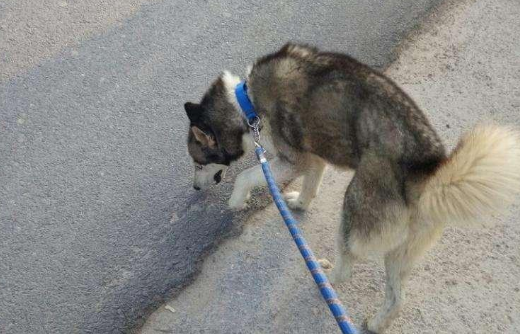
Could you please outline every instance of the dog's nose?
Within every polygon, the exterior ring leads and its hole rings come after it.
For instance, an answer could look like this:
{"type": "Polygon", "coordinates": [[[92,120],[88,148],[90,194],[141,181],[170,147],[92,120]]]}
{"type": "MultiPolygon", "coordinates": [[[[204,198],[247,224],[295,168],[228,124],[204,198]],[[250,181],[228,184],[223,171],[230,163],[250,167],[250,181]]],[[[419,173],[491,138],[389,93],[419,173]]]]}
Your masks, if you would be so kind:
{"type": "Polygon", "coordinates": [[[201,189],[201,188],[195,185],[194,184],[193,188],[198,191],[201,189]]]}
{"type": "Polygon", "coordinates": [[[214,179],[216,183],[217,184],[221,182],[222,178],[222,173],[223,171],[221,170],[214,175],[214,179]]]}

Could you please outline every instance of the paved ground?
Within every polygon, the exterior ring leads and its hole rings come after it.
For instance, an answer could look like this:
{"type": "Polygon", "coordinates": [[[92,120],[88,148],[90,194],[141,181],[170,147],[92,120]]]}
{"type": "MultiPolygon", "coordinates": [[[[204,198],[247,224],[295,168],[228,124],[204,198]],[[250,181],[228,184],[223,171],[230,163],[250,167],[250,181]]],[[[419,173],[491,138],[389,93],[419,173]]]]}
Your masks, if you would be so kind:
{"type": "Polygon", "coordinates": [[[223,237],[239,230],[244,220],[242,216],[233,216],[223,204],[230,191],[230,182],[205,194],[194,194],[191,188],[191,167],[185,152],[186,119],[181,108],[186,99],[197,99],[219,71],[226,68],[241,72],[254,57],[276,48],[289,39],[310,42],[326,48],[349,52],[372,65],[384,66],[393,58],[393,48],[405,32],[417,24],[421,16],[440,0],[419,0],[407,3],[397,0],[385,1],[375,7],[371,1],[267,1],[256,2],[224,1],[174,1],[118,0],[67,1],[5,0],[0,2],[0,255],[0,333],[121,333],[135,327],[141,317],[186,283],[197,270],[199,261],[223,237]]]}
{"type": "MultiPolygon", "coordinates": [[[[448,145],[452,147],[463,131],[469,129],[478,122],[491,120],[520,125],[520,96],[517,91],[520,84],[520,43],[513,43],[520,28],[520,3],[515,0],[458,0],[448,2],[432,15],[422,29],[401,47],[399,58],[386,72],[406,89],[424,109],[448,145]]],[[[145,325],[142,334],[172,333],[334,333],[339,332],[274,207],[270,206],[247,220],[242,236],[224,242],[204,263],[202,271],[194,283],[156,312],[145,325]]],[[[478,230],[447,229],[441,241],[414,272],[408,290],[408,297],[402,315],[389,330],[389,334],[520,333],[520,223],[520,207],[516,204],[506,216],[496,217],[495,227],[478,230]]],[[[333,243],[344,191],[351,175],[328,169],[320,194],[306,214],[299,216],[307,239],[319,257],[334,258],[333,243]]],[[[339,287],[338,293],[359,325],[367,315],[372,314],[383,298],[384,276],[381,263],[369,261],[355,266],[353,281],[339,287]]],[[[290,188],[299,188],[297,183],[290,188]]]]}

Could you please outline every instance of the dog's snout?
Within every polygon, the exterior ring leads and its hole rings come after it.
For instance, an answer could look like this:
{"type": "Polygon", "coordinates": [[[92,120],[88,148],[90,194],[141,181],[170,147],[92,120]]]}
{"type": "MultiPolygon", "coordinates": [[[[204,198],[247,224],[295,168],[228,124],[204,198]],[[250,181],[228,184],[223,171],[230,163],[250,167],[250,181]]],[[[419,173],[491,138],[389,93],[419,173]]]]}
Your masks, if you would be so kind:
{"type": "Polygon", "coordinates": [[[221,182],[222,178],[222,173],[223,171],[221,170],[214,175],[214,179],[216,183],[217,184],[221,182]]]}
{"type": "Polygon", "coordinates": [[[202,189],[201,188],[195,185],[194,184],[193,188],[198,191],[202,189]]]}

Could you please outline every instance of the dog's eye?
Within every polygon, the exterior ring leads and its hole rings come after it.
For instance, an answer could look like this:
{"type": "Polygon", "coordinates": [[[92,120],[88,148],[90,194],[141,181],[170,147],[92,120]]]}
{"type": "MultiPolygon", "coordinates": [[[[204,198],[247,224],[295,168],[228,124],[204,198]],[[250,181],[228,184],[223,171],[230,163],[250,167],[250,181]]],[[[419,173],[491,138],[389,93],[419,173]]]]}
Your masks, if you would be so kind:
{"type": "Polygon", "coordinates": [[[195,168],[198,170],[202,170],[203,168],[203,166],[201,165],[195,165],[195,168]]]}

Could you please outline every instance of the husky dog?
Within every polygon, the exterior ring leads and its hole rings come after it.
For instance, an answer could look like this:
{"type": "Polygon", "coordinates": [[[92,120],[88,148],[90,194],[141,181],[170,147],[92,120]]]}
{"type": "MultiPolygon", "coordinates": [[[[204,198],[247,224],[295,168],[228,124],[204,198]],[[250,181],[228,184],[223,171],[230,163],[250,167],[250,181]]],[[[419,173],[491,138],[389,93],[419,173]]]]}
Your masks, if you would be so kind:
{"type": "MultiPolygon", "coordinates": [[[[279,183],[303,176],[302,191],[285,194],[292,209],[306,209],[316,195],[327,164],[356,171],[344,196],[342,220],[337,240],[337,256],[330,277],[334,285],[349,279],[353,262],[375,251],[383,255],[386,269],[386,296],[382,307],[365,325],[367,332],[382,333],[400,311],[404,297],[404,284],[414,264],[438,239],[447,224],[473,225],[506,206],[520,188],[520,143],[518,134],[511,128],[491,125],[477,127],[462,137],[457,147],[449,155],[425,116],[411,98],[386,76],[344,54],[324,52],[308,46],[289,43],[276,52],[258,59],[247,75],[248,95],[263,123],[262,136],[270,139],[270,151],[277,154],[270,165],[279,183]]],[[[235,96],[235,87],[241,80],[226,71],[212,84],[200,103],[186,103],[185,108],[190,121],[188,150],[195,163],[194,188],[201,189],[220,182],[228,166],[250,149],[252,142],[247,123],[235,96]]],[[[243,209],[253,187],[266,184],[259,165],[238,174],[228,206],[234,209],[243,209]]],[[[328,261],[322,261],[322,267],[327,268],[328,261]]]]}

